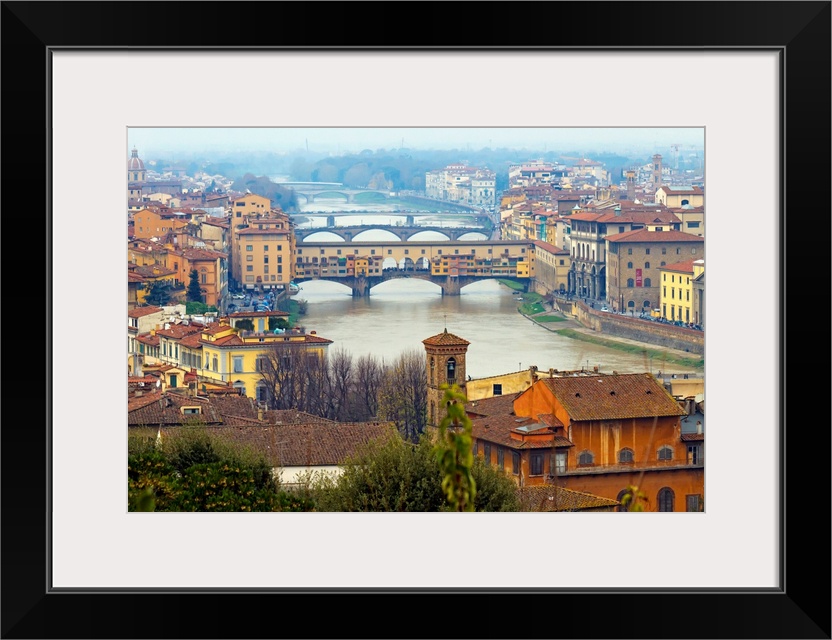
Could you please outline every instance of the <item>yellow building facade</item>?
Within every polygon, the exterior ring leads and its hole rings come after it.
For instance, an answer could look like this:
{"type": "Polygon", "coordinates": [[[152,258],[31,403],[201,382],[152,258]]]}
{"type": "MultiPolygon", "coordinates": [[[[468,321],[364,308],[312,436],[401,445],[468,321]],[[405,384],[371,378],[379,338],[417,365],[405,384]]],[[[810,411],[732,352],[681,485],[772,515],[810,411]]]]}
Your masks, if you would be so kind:
{"type": "MultiPolygon", "coordinates": [[[[242,222],[238,224],[237,212],[232,208],[234,219],[232,230],[232,278],[239,287],[249,289],[281,289],[295,278],[295,238],[289,216],[279,209],[271,209],[261,213],[243,215],[239,218],[242,222]]],[[[234,201],[235,207],[240,201],[234,201]]]]}
{"type": "Polygon", "coordinates": [[[694,261],[689,260],[679,263],[671,264],[659,269],[661,286],[660,293],[660,302],[661,316],[668,321],[689,323],[696,322],[693,311],[694,305],[693,282],[695,278],[694,261]]]}

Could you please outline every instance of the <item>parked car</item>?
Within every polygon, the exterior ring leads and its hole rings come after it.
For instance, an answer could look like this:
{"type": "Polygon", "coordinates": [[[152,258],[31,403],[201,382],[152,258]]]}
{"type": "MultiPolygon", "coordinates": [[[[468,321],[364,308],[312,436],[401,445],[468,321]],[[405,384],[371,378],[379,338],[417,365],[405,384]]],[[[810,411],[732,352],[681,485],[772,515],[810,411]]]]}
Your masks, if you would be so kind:
{"type": "Polygon", "coordinates": [[[602,306],[600,309],[600,311],[605,312],[609,312],[609,308],[606,306],[602,306]]]}

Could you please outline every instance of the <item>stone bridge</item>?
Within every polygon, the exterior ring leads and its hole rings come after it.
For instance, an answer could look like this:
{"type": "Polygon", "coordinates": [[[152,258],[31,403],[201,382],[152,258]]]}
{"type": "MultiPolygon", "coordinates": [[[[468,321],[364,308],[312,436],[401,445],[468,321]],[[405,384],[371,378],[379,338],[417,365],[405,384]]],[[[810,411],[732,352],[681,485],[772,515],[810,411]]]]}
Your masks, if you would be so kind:
{"type": "Polygon", "coordinates": [[[296,250],[296,281],[323,279],[339,281],[352,289],[355,296],[366,296],[372,287],[394,277],[415,277],[433,282],[442,288],[444,295],[458,295],[461,288],[478,280],[503,279],[518,281],[527,287],[531,279],[534,244],[528,240],[513,241],[493,240],[471,241],[467,240],[429,241],[416,240],[405,242],[391,240],[379,242],[309,242],[297,243],[296,250]]]}
{"type": "Polygon", "coordinates": [[[418,279],[430,282],[439,286],[443,295],[456,296],[460,295],[462,288],[479,281],[490,279],[508,280],[522,284],[528,292],[529,280],[502,275],[468,275],[464,276],[432,275],[429,270],[409,270],[387,269],[380,275],[331,275],[304,277],[296,278],[296,281],[325,280],[338,282],[350,288],[354,297],[365,297],[370,295],[370,291],[373,287],[393,279],[406,278],[418,279]]]}
{"type": "Polygon", "coordinates": [[[370,225],[347,226],[341,227],[332,226],[313,228],[295,229],[295,234],[298,244],[303,243],[306,238],[316,233],[325,232],[335,234],[347,242],[351,242],[357,236],[365,231],[378,230],[387,231],[395,235],[402,241],[406,241],[413,235],[426,231],[433,231],[443,234],[450,240],[457,240],[463,235],[470,233],[479,233],[489,237],[489,231],[480,227],[452,227],[418,226],[370,225]]]}

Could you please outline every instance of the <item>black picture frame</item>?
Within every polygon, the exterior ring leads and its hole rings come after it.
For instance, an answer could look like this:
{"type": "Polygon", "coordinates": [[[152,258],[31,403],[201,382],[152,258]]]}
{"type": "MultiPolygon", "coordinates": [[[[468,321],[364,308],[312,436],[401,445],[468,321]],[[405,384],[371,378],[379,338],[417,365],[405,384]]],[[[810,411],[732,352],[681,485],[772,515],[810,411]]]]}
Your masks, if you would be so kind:
{"type": "MultiPolygon", "coordinates": [[[[825,410],[829,387],[825,368],[810,357],[827,345],[828,293],[802,293],[829,269],[830,112],[830,2],[501,2],[424,4],[340,2],[212,3],[164,2],[2,2],[2,147],[5,268],[2,280],[8,307],[2,409],[2,638],[438,637],[629,638],[831,638],[828,493],[830,436],[825,410]],[[366,590],[282,593],[214,591],[204,593],[108,592],[53,593],[49,590],[47,552],[49,524],[49,350],[42,334],[24,326],[22,319],[45,315],[47,337],[57,324],[50,302],[49,275],[51,196],[47,180],[50,154],[48,92],[51,50],[69,47],[96,50],[144,47],[199,49],[277,46],[282,48],[471,49],[556,47],[641,49],[690,48],[735,50],[774,49],[780,51],[782,79],[782,171],[780,355],[784,370],[780,385],[782,536],[781,589],[772,591],[652,593],[585,590],[558,594],[495,590],[452,592],[413,589],[395,593],[366,590]],[[47,239],[22,278],[18,274],[21,234],[47,239]],[[263,28],[262,19],[276,9],[282,23],[303,24],[304,28],[263,28]],[[390,20],[404,12],[394,29],[378,29],[368,15],[380,11],[390,20]],[[187,25],[181,29],[159,29],[151,16],[162,7],[168,24],[187,25]],[[47,216],[39,216],[37,204],[24,211],[17,205],[20,193],[35,203],[45,202],[47,216]],[[233,26],[249,21],[256,25],[241,42],[233,26]],[[786,379],[791,380],[793,404],[786,405],[786,379]],[[44,357],[34,359],[32,346],[43,344],[44,357]],[[444,18],[438,21],[432,10],[441,8],[444,18]],[[222,11],[234,19],[216,21],[222,11]]],[[[678,563],[693,562],[702,550],[680,543],[678,563]]],[[[737,473],[753,473],[753,463],[739,457],[737,473]]]]}

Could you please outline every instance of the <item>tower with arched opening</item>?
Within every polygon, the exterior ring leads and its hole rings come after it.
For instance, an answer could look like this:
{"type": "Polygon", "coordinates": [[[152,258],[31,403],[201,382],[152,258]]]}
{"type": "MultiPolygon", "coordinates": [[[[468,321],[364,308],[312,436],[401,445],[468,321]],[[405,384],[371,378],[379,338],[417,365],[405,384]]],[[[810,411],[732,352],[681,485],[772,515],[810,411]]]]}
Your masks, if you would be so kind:
{"type": "Polygon", "coordinates": [[[423,340],[426,352],[428,427],[437,427],[444,414],[442,403],[444,392],[443,385],[458,385],[464,394],[466,387],[466,353],[470,342],[460,337],[450,333],[445,328],[444,332],[423,340]]]}

